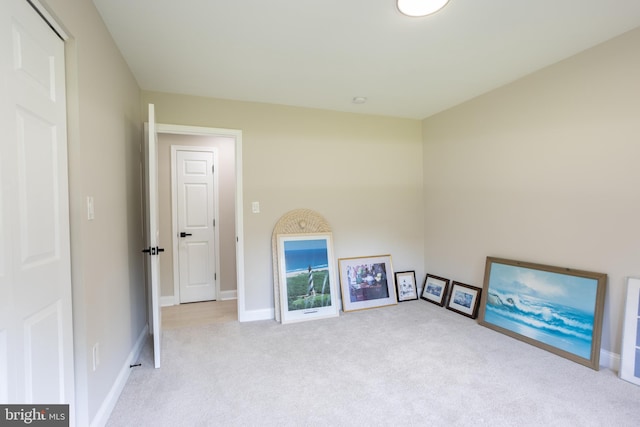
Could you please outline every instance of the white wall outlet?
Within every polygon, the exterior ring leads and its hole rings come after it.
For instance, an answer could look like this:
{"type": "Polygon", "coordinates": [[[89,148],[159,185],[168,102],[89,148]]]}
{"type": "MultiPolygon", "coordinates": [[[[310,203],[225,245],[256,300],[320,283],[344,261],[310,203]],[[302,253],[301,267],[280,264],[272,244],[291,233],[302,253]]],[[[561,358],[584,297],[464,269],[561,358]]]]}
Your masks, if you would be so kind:
{"type": "Polygon", "coordinates": [[[254,201],[253,203],[252,201],[252,212],[255,213],[260,213],[260,203],[258,201],[254,201]]]}

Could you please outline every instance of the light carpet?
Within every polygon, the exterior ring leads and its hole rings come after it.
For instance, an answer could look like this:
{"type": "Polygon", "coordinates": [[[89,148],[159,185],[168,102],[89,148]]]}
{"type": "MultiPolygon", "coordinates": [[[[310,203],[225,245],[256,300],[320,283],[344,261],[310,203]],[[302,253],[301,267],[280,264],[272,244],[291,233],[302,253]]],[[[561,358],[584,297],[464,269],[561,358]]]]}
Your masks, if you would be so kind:
{"type": "Polygon", "coordinates": [[[611,370],[596,371],[478,325],[476,321],[419,299],[387,307],[341,314],[340,317],[285,325],[270,321],[218,324],[163,331],[162,368],[154,370],[150,345],[146,346],[141,357],[142,366],[134,369],[107,425],[112,426],[584,426],[638,426],[640,422],[640,387],[621,380],[611,370]]]}

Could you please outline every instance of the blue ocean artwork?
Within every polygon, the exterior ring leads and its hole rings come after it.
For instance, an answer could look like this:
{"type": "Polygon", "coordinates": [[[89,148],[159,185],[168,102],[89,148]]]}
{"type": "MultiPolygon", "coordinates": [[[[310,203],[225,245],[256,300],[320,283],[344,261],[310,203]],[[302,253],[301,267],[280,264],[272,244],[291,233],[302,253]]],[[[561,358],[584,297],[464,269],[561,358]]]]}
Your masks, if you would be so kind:
{"type": "Polygon", "coordinates": [[[487,296],[484,321],[587,359],[591,359],[591,346],[593,337],[595,305],[598,281],[594,279],[538,270],[522,267],[492,263],[487,296]]]}
{"type": "Polygon", "coordinates": [[[294,240],[284,242],[284,252],[286,269],[286,273],[307,272],[310,266],[312,270],[328,268],[328,258],[327,241],[321,239],[317,240],[294,240]]]}
{"type": "Polygon", "coordinates": [[[441,285],[437,285],[435,284],[429,283],[426,291],[428,293],[436,296],[440,296],[442,292],[443,288],[441,285]]]}

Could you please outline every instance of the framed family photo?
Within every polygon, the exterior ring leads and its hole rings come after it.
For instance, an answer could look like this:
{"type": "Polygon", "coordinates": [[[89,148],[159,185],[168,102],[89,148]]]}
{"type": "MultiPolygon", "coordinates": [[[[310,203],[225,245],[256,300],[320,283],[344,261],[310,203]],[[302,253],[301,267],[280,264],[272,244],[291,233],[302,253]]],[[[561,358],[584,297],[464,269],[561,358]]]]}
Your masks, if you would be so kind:
{"type": "Polygon", "coordinates": [[[331,233],[320,233],[316,234],[278,234],[280,298],[281,318],[282,323],[286,323],[339,316],[339,304],[337,296],[337,286],[331,233]]]}
{"type": "Polygon", "coordinates": [[[343,308],[344,312],[397,304],[394,276],[390,255],[344,258],[338,259],[343,308]]]}
{"type": "Polygon", "coordinates": [[[468,317],[475,319],[476,318],[480,299],[481,289],[459,282],[453,281],[450,295],[446,308],[468,317]]]}
{"type": "Polygon", "coordinates": [[[594,369],[599,370],[600,344],[606,283],[607,278],[606,274],[490,257],[486,261],[483,292],[479,320],[480,324],[594,369]]]}
{"type": "Polygon", "coordinates": [[[417,290],[415,271],[406,271],[402,272],[395,272],[395,278],[398,302],[418,299],[417,290]]]}
{"type": "Polygon", "coordinates": [[[427,274],[424,281],[420,298],[443,307],[446,301],[447,291],[450,283],[449,279],[444,278],[430,274],[427,274]]]}

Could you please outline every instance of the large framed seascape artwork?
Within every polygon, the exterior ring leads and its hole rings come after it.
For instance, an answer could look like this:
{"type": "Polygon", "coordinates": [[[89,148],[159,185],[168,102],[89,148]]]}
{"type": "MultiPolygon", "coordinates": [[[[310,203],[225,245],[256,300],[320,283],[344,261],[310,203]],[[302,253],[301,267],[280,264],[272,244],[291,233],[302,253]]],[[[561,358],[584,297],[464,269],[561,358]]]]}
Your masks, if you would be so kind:
{"type": "Polygon", "coordinates": [[[345,312],[397,304],[394,276],[390,255],[343,258],[338,259],[343,308],[345,312]]]}
{"type": "Polygon", "coordinates": [[[288,323],[322,318],[339,316],[339,302],[337,296],[337,285],[331,233],[319,233],[317,234],[282,234],[278,235],[280,297],[281,319],[282,323],[288,323]]]}
{"type": "Polygon", "coordinates": [[[607,279],[607,274],[491,257],[486,257],[485,272],[479,319],[480,324],[591,368],[598,371],[605,292],[607,279]]]}

